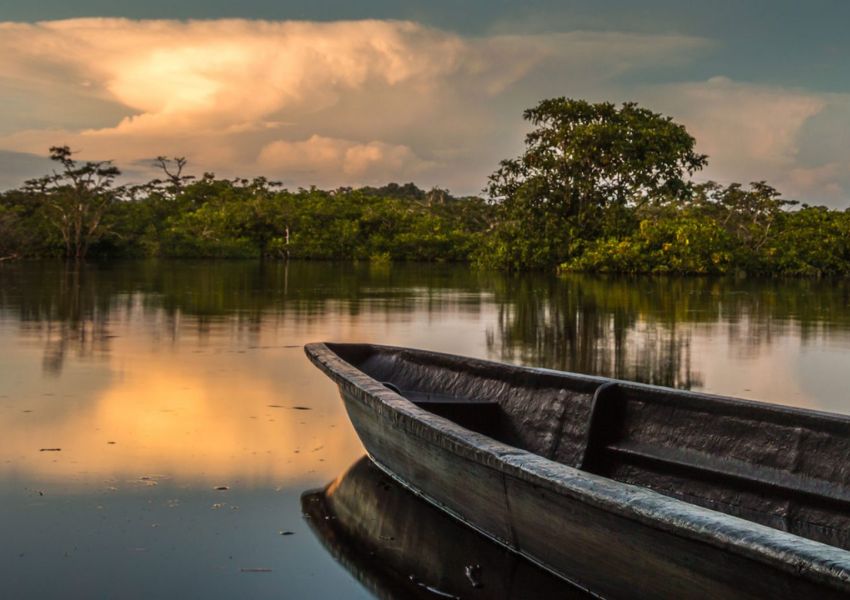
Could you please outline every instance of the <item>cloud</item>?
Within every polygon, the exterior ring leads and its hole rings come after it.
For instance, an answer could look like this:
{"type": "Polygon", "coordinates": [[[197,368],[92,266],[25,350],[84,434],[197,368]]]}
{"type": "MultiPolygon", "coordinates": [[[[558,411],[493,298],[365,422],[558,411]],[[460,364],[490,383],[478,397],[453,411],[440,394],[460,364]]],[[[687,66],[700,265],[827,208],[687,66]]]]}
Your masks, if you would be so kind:
{"type": "MultiPolygon", "coordinates": [[[[543,98],[562,95],[599,100],[635,99],[684,123],[698,140],[698,149],[710,155],[710,167],[701,175],[727,182],[765,179],[793,198],[845,207],[850,189],[850,146],[845,143],[850,114],[850,96],[715,78],[666,84],[673,70],[692,63],[713,47],[709,41],[686,36],[584,31],[545,34],[464,36],[411,22],[375,20],[332,22],[222,20],[200,21],[141,21],[97,18],[27,24],[0,23],[0,100],[6,109],[0,117],[0,150],[43,156],[50,145],[69,144],[84,158],[111,159],[138,179],[150,175],[141,159],[164,154],[189,157],[191,169],[229,176],[265,175],[290,185],[354,185],[413,180],[424,186],[439,185],[461,193],[478,192],[500,159],[518,154],[526,127],[520,112],[543,98]]],[[[0,182],[15,185],[18,175],[10,161],[0,165],[0,182]]]]}
{"type": "Polygon", "coordinates": [[[850,191],[850,147],[836,140],[846,140],[850,113],[850,96],[734,81],[724,77],[716,77],[705,81],[644,87],[638,95],[647,104],[672,115],[685,124],[697,140],[698,150],[709,155],[709,168],[701,175],[725,182],[765,180],[790,197],[813,203],[822,203],[845,207],[850,191]]]}
{"type": "Polygon", "coordinates": [[[277,140],[266,145],[259,154],[258,164],[272,172],[284,170],[309,176],[315,176],[326,170],[338,173],[332,184],[343,185],[352,180],[362,181],[368,183],[381,183],[386,181],[381,179],[389,171],[402,179],[411,178],[428,166],[427,162],[416,156],[409,147],[402,145],[394,145],[376,141],[363,143],[314,135],[304,141],[277,140]]]}
{"type": "Polygon", "coordinates": [[[27,179],[33,179],[39,177],[48,172],[52,166],[46,157],[24,153],[20,153],[0,150],[0,190],[6,189],[14,187],[27,179]]]}
{"type": "Polygon", "coordinates": [[[188,156],[193,167],[226,175],[269,175],[294,185],[388,181],[416,176],[419,183],[447,185],[458,191],[477,191],[500,159],[520,151],[522,128],[521,111],[546,95],[602,95],[619,77],[638,70],[676,64],[704,48],[707,42],[693,37],[581,31],[546,35],[499,35],[467,37],[410,22],[378,21],[317,22],[225,20],[198,21],[140,21],[96,18],[36,23],[0,23],[0,99],[8,108],[0,118],[0,149],[43,155],[51,144],[70,144],[84,158],[114,158],[120,166],[161,154],[188,156]]]}

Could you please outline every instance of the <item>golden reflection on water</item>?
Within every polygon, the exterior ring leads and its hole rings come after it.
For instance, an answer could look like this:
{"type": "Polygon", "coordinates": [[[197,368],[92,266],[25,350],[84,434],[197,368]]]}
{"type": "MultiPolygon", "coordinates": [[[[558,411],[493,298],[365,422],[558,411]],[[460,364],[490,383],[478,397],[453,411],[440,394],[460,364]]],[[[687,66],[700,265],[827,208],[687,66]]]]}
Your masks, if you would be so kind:
{"type": "Polygon", "coordinates": [[[103,386],[90,394],[63,396],[61,379],[52,382],[52,393],[32,389],[6,404],[0,414],[0,453],[5,458],[2,470],[32,478],[83,484],[96,480],[143,481],[147,486],[164,479],[221,484],[283,484],[309,473],[311,478],[331,478],[361,452],[333,385],[313,372],[298,343],[294,347],[258,348],[229,351],[213,348],[178,351],[174,348],[151,350],[137,339],[118,337],[113,344],[106,368],[83,365],[103,386]]]}
{"type": "Polygon", "coordinates": [[[331,480],[363,452],[332,384],[307,361],[300,346],[313,340],[366,341],[423,348],[769,401],[850,413],[846,395],[850,320],[846,285],[686,279],[512,278],[474,272],[462,267],[339,265],[312,263],[118,263],[72,270],[47,262],[0,268],[0,478],[33,486],[44,480],[73,490],[132,482],[142,484],[273,486],[331,480]]]}

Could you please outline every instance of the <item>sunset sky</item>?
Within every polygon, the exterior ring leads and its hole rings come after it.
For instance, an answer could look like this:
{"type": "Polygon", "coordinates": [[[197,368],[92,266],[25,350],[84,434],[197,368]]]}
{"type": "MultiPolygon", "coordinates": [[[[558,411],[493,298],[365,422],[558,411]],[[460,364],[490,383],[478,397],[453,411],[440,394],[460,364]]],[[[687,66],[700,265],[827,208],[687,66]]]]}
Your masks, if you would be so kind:
{"type": "Polygon", "coordinates": [[[850,3],[837,0],[716,1],[695,7],[670,0],[467,2],[312,1],[276,2],[269,0],[119,3],[102,0],[44,0],[0,8],[0,190],[45,172],[47,147],[66,143],[87,159],[113,159],[132,180],[148,177],[153,156],[188,156],[191,172],[213,171],[222,176],[266,175],[293,187],[304,185],[336,186],[413,181],[426,188],[436,184],[458,193],[478,193],[500,159],[519,153],[525,128],[520,112],[543,98],[562,95],[597,100],[633,100],[685,123],[711,161],[702,177],[728,182],[764,179],[792,198],[844,208],[850,205],[850,40],[850,3]]]}

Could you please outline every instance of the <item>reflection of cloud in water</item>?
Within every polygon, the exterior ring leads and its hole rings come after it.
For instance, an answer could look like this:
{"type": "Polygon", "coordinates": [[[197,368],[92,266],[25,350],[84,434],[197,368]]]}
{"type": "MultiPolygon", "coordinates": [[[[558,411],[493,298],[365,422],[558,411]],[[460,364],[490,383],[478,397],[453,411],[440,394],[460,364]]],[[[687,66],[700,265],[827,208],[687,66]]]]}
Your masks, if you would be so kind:
{"type": "Polygon", "coordinates": [[[793,365],[800,351],[799,341],[790,336],[775,335],[769,345],[760,346],[756,352],[751,344],[746,347],[750,350],[744,357],[735,335],[725,327],[717,327],[713,335],[700,337],[695,341],[692,352],[699,358],[705,380],[711,382],[711,392],[719,394],[807,408],[821,408],[803,393],[793,365]]]}
{"type": "Polygon", "coordinates": [[[212,483],[237,479],[243,483],[279,483],[301,478],[306,470],[314,471],[316,476],[329,477],[360,451],[360,444],[349,430],[342,404],[318,402],[325,394],[311,392],[298,371],[305,368],[299,348],[282,357],[280,351],[255,356],[249,361],[236,361],[231,354],[176,354],[169,352],[148,354],[134,343],[123,343],[114,349],[123,358],[115,361],[113,382],[93,397],[74,400],[74,410],[55,412],[45,406],[22,418],[20,410],[0,416],[3,456],[12,457],[6,468],[33,477],[83,482],[107,477],[134,478],[154,474],[212,483]],[[43,447],[59,447],[62,451],[48,454],[38,451],[43,447]],[[262,372],[276,367],[277,377],[266,377],[262,372]],[[291,406],[306,404],[312,411],[292,410],[291,406]],[[13,419],[25,427],[12,427],[2,422],[13,419]]]}

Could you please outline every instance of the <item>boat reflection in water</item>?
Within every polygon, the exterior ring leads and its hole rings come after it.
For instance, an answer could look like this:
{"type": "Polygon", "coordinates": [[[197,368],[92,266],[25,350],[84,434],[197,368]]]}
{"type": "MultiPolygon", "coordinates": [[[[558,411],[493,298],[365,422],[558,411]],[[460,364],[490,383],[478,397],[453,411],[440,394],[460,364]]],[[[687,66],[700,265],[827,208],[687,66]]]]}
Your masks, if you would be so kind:
{"type": "Polygon", "coordinates": [[[366,587],[380,598],[505,598],[586,598],[585,593],[517,555],[503,548],[443,513],[401,486],[377,468],[364,456],[324,489],[305,492],[301,498],[303,511],[312,529],[332,555],[366,587]]]}

